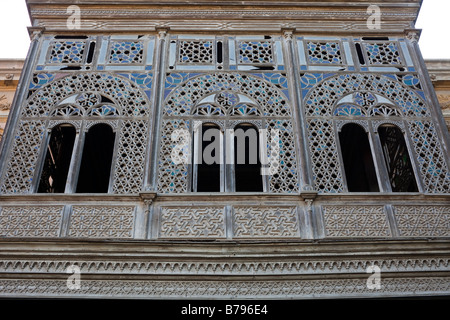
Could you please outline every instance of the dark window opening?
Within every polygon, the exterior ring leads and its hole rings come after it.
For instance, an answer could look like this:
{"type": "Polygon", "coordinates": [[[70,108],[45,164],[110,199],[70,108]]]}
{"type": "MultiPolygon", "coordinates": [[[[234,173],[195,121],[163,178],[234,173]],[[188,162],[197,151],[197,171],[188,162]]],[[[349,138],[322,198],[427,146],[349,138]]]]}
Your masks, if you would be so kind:
{"type": "Polygon", "coordinates": [[[66,124],[62,124],[53,128],[51,132],[43,167],[38,188],[38,193],[64,193],[68,174],[70,166],[76,134],[76,130],[72,125],[66,124]]]}
{"type": "Polygon", "coordinates": [[[361,46],[359,43],[356,43],[355,45],[359,61],[359,62],[361,65],[365,65],[365,61],[361,46]]]}
{"type": "Polygon", "coordinates": [[[362,40],[367,41],[389,41],[389,38],[387,37],[362,37],[362,40]]]}
{"type": "Polygon", "coordinates": [[[95,50],[96,43],[95,42],[91,42],[89,46],[88,54],[87,59],[87,63],[92,63],[95,50]]]}
{"type": "Polygon", "coordinates": [[[208,123],[204,123],[202,126],[201,134],[195,142],[194,150],[197,150],[197,158],[194,163],[197,169],[196,190],[198,192],[221,192],[221,167],[220,169],[221,150],[220,135],[221,137],[220,127],[217,125],[208,123]]]}
{"type": "Polygon", "coordinates": [[[69,35],[58,35],[60,36],[55,36],[54,39],[88,39],[88,36],[69,35]]]}
{"type": "Polygon", "coordinates": [[[115,134],[110,126],[106,124],[96,124],[87,132],[85,140],[77,186],[77,193],[107,193],[108,191],[113,154],[115,138],[115,134]]]}
{"type": "Polygon", "coordinates": [[[383,125],[378,130],[381,143],[383,150],[385,162],[388,173],[391,186],[393,192],[418,192],[418,189],[408,151],[402,131],[397,126],[383,125]]]}
{"type": "Polygon", "coordinates": [[[60,68],[61,72],[62,70],[66,71],[81,70],[81,67],[79,66],[66,66],[68,67],[64,67],[60,68]]]}
{"type": "Polygon", "coordinates": [[[218,41],[217,44],[217,63],[223,63],[223,45],[221,41],[218,41]]]}
{"type": "Polygon", "coordinates": [[[353,123],[345,125],[339,134],[340,143],[348,189],[349,192],[378,192],[379,188],[368,136],[364,129],[360,126],[353,123]]]}
{"type": "Polygon", "coordinates": [[[235,192],[263,192],[263,185],[261,171],[261,164],[259,155],[260,151],[260,147],[259,136],[257,128],[250,124],[241,124],[236,126],[234,132],[234,154],[235,176],[235,192]]]}

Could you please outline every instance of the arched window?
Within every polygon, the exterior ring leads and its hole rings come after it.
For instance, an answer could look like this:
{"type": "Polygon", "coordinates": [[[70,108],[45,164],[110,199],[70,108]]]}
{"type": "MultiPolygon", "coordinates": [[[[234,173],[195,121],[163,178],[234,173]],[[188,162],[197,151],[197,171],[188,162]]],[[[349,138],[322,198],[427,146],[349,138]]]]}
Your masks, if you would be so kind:
{"type": "Polygon", "coordinates": [[[261,172],[260,151],[260,146],[258,130],[254,125],[246,123],[241,123],[234,128],[234,167],[235,189],[236,192],[263,192],[263,185],[261,172]]]}
{"type": "Polygon", "coordinates": [[[366,131],[359,125],[354,123],[353,123],[348,123],[342,127],[339,137],[348,189],[349,192],[378,192],[379,190],[378,182],[375,169],[370,145],[366,131]]]}
{"type": "Polygon", "coordinates": [[[378,131],[385,161],[386,167],[388,173],[392,191],[395,192],[418,192],[418,189],[411,162],[403,133],[397,126],[385,124],[378,128],[378,131]]]}
{"type": "Polygon", "coordinates": [[[220,192],[222,189],[222,170],[221,166],[222,162],[222,156],[223,142],[222,133],[219,126],[213,123],[202,123],[201,128],[195,131],[194,136],[194,149],[193,185],[192,187],[194,192],[220,192]]]}
{"type": "Polygon", "coordinates": [[[109,125],[100,123],[92,126],[86,134],[81,163],[76,192],[79,193],[106,193],[108,192],[115,138],[115,134],[109,125]]]}
{"type": "Polygon", "coordinates": [[[52,129],[50,136],[42,171],[39,182],[38,193],[64,193],[72,156],[76,134],[76,130],[71,124],[60,124],[52,129]]]}

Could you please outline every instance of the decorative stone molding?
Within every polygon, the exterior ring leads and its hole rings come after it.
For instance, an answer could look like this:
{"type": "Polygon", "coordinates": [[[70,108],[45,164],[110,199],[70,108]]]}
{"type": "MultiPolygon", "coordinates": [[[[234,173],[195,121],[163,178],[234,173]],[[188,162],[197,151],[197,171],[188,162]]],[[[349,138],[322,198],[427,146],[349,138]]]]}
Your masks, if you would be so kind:
{"type": "Polygon", "coordinates": [[[297,207],[263,207],[235,206],[234,209],[233,221],[234,229],[234,238],[256,238],[260,237],[279,238],[293,237],[298,238],[300,234],[297,207]]]}
{"type": "Polygon", "coordinates": [[[175,298],[182,299],[205,298],[250,299],[275,298],[311,298],[352,297],[407,296],[434,295],[448,294],[450,290],[450,278],[442,276],[433,278],[425,277],[383,278],[381,290],[372,290],[367,288],[367,278],[345,279],[308,280],[238,280],[234,281],[214,280],[201,280],[197,281],[189,280],[124,280],[120,279],[108,280],[81,280],[81,285],[79,290],[68,289],[66,279],[54,280],[32,279],[6,279],[0,280],[0,296],[7,297],[87,297],[144,298],[175,298]]]}
{"type": "Polygon", "coordinates": [[[42,238],[50,238],[59,237],[60,233],[63,206],[2,206],[0,212],[0,237],[20,237],[27,238],[31,237],[42,238]]]}
{"type": "Polygon", "coordinates": [[[225,261],[210,260],[206,261],[186,261],[180,260],[166,261],[161,258],[143,259],[126,260],[108,259],[103,258],[86,260],[78,259],[69,260],[49,258],[41,260],[35,259],[14,259],[10,258],[0,259],[0,273],[36,273],[50,274],[65,273],[67,268],[72,265],[79,266],[81,274],[110,275],[187,275],[191,276],[220,275],[255,275],[259,276],[276,275],[358,274],[365,273],[368,267],[374,265],[379,267],[382,272],[398,273],[405,272],[418,272],[447,271],[450,265],[450,259],[446,257],[436,257],[377,258],[362,259],[355,258],[323,259],[311,258],[299,260],[285,259],[278,257],[273,261],[262,258],[258,261],[239,261],[239,259],[229,259],[225,261]]]}
{"type": "Polygon", "coordinates": [[[72,214],[70,218],[69,237],[84,238],[133,238],[134,234],[133,234],[135,215],[135,206],[73,206],[72,214]]]}
{"type": "Polygon", "coordinates": [[[384,206],[372,206],[364,205],[360,206],[330,205],[324,205],[322,208],[326,233],[326,237],[332,238],[359,237],[390,237],[391,233],[388,224],[384,206]]]}

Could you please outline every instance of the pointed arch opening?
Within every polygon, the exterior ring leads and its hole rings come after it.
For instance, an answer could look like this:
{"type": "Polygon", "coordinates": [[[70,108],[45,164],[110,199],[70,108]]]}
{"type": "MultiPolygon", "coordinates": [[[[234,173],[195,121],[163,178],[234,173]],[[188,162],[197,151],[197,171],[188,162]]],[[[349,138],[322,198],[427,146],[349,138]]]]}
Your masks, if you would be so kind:
{"type": "Polygon", "coordinates": [[[392,192],[418,192],[418,188],[405,139],[401,129],[394,125],[390,124],[383,124],[378,129],[379,136],[383,151],[383,155],[391,186],[392,192]]]}
{"type": "Polygon", "coordinates": [[[342,127],[339,137],[340,144],[348,190],[350,192],[379,192],[379,187],[368,135],[364,128],[355,123],[348,123],[342,127]]]}
{"type": "Polygon", "coordinates": [[[241,123],[234,128],[234,158],[235,192],[263,192],[263,184],[261,172],[260,151],[260,144],[259,133],[257,127],[249,123],[241,123]]]}
{"type": "Polygon", "coordinates": [[[86,134],[78,180],[76,192],[79,193],[107,193],[109,188],[110,176],[115,140],[115,134],[113,130],[108,124],[101,123],[92,126],[86,134]]]}
{"type": "Polygon", "coordinates": [[[223,138],[219,125],[212,123],[202,123],[200,128],[198,128],[194,134],[194,157],[193,192],[220,192],[222,189],[222,170],[221,166],[222,160],[223,138]]]}
{"type": "Polygon", "coordinates": [[[64,193],[65,191],[67,179],[71,162],[76,135],[76,128],[70,124],[61,124],[54,127],[51,131],[46,154],[39,182],[38,193],[64,193]]]}

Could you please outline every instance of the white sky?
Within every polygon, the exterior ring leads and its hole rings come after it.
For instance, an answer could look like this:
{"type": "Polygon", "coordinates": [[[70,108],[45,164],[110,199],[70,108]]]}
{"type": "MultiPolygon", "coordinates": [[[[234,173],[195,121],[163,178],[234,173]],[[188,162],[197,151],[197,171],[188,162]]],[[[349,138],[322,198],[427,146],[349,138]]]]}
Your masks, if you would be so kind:
{"type": "MultiPolygon", "coordinates": [[[[447,34],[450,30],[450,20],[449,16],[450,10],[450,0],[424,0],[421,12],[416,27],[423,29],[420,45],[424,59],[450,59],[450,42],[447,34]]],[[[13,58],[22,59],[26,57],[29,44],[29,39],[27,29],[30,24],[26,7],[25,0],[0,0],[0,58],[13,58]]]]}

